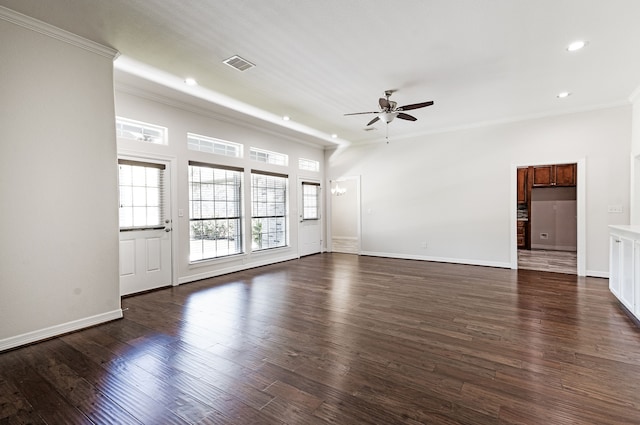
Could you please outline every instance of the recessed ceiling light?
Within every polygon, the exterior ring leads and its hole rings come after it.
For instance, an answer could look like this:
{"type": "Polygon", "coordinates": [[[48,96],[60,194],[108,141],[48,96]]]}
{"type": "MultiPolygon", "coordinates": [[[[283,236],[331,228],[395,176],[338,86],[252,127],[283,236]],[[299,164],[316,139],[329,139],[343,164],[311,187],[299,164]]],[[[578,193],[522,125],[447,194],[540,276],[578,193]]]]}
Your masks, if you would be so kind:
{"type": "Polygon", "coordinates": [[[286,115],[281,118],[285,121],[289,121],[290,119],[290,117],[286,115]]]}
{"type": "Polygon", "coordinates": [[[333,134],[330,136],[334,139],[338,137],[338,135],[334,133],[335,134],[333,134]]]}
{"type": "Polygon", "coordinates": [[[557,98],[564,99],[562,98],[566,98],[572,94],[569,92],[561,92],[557,94],[557,98]]]}
{"type": "Polygon", "coordinates": [[[185,83],[190,86],[195,86],[197,85],[197,81],[193,78],[189,77],[185,79],[185,83]]]}
{"type": "Polygon", "coordinates": [[[578,51],[586,46],[586,41],[581,40],[577,40],[568,45],[566,49],[570,52],[578,51]]]}

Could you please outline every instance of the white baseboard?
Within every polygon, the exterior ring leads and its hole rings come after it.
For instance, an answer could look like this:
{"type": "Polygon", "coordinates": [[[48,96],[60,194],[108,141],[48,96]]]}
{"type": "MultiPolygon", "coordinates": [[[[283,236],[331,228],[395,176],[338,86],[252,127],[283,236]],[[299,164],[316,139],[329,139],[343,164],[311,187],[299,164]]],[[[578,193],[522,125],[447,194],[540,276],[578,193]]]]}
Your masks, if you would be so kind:
{"type": "Polygon", "coordinates": [[[507,262],[499,262],[479,260],[475,260],[456,258],[425,256],[406,254],[388,253],[380,252],[362,251],[361,255],[402,259],[406,259],[428,261],[447,263],[493,267],[511,269],[511,263],[507,262]]]}
{"type": "Polygon", "coordinates": [[[593,277],[604,278],[608,279],[610,276],[609,277],[609,272],[598,271],[586,270],[586,276],[593,277]]]}
{"type": "MultiPolygon", "coordinates": [[[[440,262],[456,264],[474,265],[492,267],[511,269],[511,264],[509,263],[487,261],[452,258],[435,257],[412,255],[392,253],[388,253],[365,251],[360,254],[363,255],[403,259],[420,260],[427,261],[440,262]]],[[[587,270],[586,272],[586,276],[591,277],[604,278],[609,279],[609,273],[601,271],[587,270]]]]}
{"type": "Polygon", "coordinates": [[[122,309],[117,309],[112,311],[84,318],[38,330],[0,340],[0,352],[9,349],[17,347],[78,330],[121,318],[123,317],[122,309]]]}

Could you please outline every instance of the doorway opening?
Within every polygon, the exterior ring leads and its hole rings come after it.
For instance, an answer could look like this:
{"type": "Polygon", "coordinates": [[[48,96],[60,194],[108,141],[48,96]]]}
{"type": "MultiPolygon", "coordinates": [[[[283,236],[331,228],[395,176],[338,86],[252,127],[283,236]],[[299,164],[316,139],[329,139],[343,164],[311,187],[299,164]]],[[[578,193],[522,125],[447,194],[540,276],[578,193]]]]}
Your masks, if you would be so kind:
{"type": "Polygon", "coordinates": [[[517,218],[517,268],[572,274],[578,274],[578,212],[577,163],[567,163],[521,167],[517,168],[517,186],[518,190],[516,210],[517,218]]]}
{"type": "Polygon", "coordinates": [[[361,248],[360,215],[360,176],[351,176],[329,181],[330,190],[329,196],[330,220],[329,237],[331,251],[359,255],[361,248]]]}

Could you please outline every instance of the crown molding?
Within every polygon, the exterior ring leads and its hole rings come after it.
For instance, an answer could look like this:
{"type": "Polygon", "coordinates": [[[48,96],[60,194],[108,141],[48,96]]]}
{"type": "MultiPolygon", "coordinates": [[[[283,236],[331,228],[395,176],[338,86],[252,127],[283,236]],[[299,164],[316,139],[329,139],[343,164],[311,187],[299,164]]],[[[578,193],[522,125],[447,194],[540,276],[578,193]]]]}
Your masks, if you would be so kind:
{"type": "Polygon", "coordinates": [[[231,124],[240,126],[264,133],[272,135],[295,143],[325,150],[332,148],[334,146],[325,146],[322,144],[313,142],[314,137],[310,135],[311,140],[284,133],[267,127],[259,125],[244,118],[244,116],[260,119],[243,113],[238,111],[235,115],[233,110],[221,105],[217,105],[229,111],[229,114],[219,111],[212,110],[205,107],[193,105],[170,97],[155,93],[151,91],[128,84],[120,82],[115,78],[114,88],[116,93],[123,93],[178,109],[231,124]]]}
{"type": "Polygon", "coordinates": [[[44,22],[12,10],[0,5],[0,19],[7,21],[22,27],[28,29],[69,44],[113,60],[119,56],[119,52],[114,49],[89,40],[44,22]]]}

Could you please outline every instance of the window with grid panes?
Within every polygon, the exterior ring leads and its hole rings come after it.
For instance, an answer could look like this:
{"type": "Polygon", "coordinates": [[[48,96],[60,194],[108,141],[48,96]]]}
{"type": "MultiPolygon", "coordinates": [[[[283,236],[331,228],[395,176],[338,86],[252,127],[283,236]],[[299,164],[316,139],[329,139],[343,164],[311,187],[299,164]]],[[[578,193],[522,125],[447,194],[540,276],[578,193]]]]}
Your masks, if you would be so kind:
{"type": "Polygon", "coordinates": [[[164,191],[164,175],[165,165],[158,164],[118,159],[119,175],[119,228],[124,230],[139,229],[148,229],[163,227],[163,210],[162,206],[164,191]]]}
{"type": "Polygon", "coordinates": [[[312,160],[303,158],[299,158],[298,164],[300,170],[304,170],[318,172],[319,170],[319,161],[312,160]]]}
{"type": "Polygon", "coordinates": [[[168,143],[167,133],[167,129],[164,127],[120,117],[116,117],[116,133],[117,137],[126,139],[165,145],[168,143]]]}
{"type": "Polygon", "coordinates": [[[243,171],[240,169],[190,162],[189,167],[189,215],[190,237],[190,262],[216,258],[242,253],[242,230],[241,221],[242,179],[243,171]]]}
{"type": "Polygon", "coordinates": [[[260,149],[254,147],[250,147],[250,159],[256,161],[262,162],[270,164],[286,166],[288,165],[288,155],[282,153],[276,152],[260,149]]]}
{"type": "Polygon", "coordinates": [[[187,134],[188,145],[188,149],[193,150],[220,155],[234,157],[242,157],[242,151],[243,145],[236,143],[190,133],[187,134]]]}
{"type": "Polygon", "coordinates": [[[320,218],[319,207],[320,183],[304,182],[302,184],[302,220],[317,220],[320,218]]]}
{"type": "Polygon", "coordinates": [[[288,177],[284,175],[269,174],[253,170],[251,176],[252,208],[252,250],[259,250],[287,246],[287,185],[288,177]]]}

